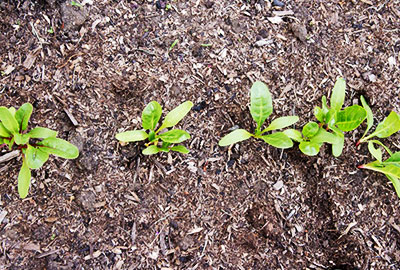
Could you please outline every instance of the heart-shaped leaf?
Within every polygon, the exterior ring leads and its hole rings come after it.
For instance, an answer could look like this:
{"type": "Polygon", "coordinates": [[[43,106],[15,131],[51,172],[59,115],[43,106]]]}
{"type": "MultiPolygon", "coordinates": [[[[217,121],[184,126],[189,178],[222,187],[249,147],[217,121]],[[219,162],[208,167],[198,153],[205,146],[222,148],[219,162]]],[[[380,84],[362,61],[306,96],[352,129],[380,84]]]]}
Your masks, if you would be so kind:
{"type": "Polygon", "coordinates": [[[31,176],[31,172],[24,157],[23,158],[23,163],[18,176],[18,191],[20,198],[24,199],[25,198],[27,197],[29,190],[31,176]]]}
{"type": "Polygon", "coordinates": [[[31,116],[33,108],[33,106],[29,103],[25,103],[16,111],[15,115],[15,119],[17,120],[19,127],[20,131],[23,131],[27,129],[29,120],[31,116]]]}
{"type": "Polygon", "coordinates": [[[43,138],[43,139],[51,137],[56,137],[57,135],[57,131],[52,130],[47,128],[41,127],[36,127],[29,132],[26,134],[29,134],[30,138],[43,138]]]}
{"type": "Polygon", "coordinates": [[[2,106],[1,108],[0,106],[0,120],[4,126],[10,133],[14,134],[19,132],[19,128],[18,123],[14,116],[12,114],[7,108],[2,106]]]}
{"type": "Polygon", "coordinates": [[[188,139],[190,139],[190,134],[183,130],[178,129],[174,129],[172,130],[171,130],[159,135],[160,139],[165,142],[170,143],[179,143],[184,141],[188,139]]]}
{"type": "Polygon", "coordinates": [[[346,132],[346,131],[350,131],[355,129],[364,121],[367,116],[367,114],[366,110],[362,107],[358,105],[352,105],[354,106],[347,107],[345,110],[337,112],[336,117],[336,124],[339,129],[346,132]]]}
{"type": "Polygon", "coordinates": [[[224,136],[219,142],[219,146],[226,146],[242,141],[246,140],[253,136],[252,134],[243,129],[237,129],[224,136]]]}
{"type": "Polygon", "coordinates": [[[26,158],[27,164],[30,169],[37,169],[41,167],[48,159],[49,158],[49,154],[45,152],[41,151],[41,149],[40,148],[36,148],[30,145],[27,146],[26,154],[26,158]]]}
{"type": "Polygon", "coordinates": [[[318,154],[320,150],[320,147],[321,145],[317,143],[305,141],[304,141],[299,144],[299,148],[301,151],[303,153],[309,156],[314,156],[318,154]]]}
{"type": "Polygon", "coordinates": [[[299,117],[297,116],[288,116],[284,117],[281,117],[274,120],[271,123],[268,127],[261,132],[262,133],[269,131],[280,129],[290,126],[297,122],[299,119],[299,117]]]}
{"type": "Polygon", "coordinates": [[[29,135],[27,134],[23,134],[18,133],[14,134],[15,143],[18,145],[24,145],[28,143],[29,141],[29,135]]]}
{"type": "Polygon", "coordinates": [[[312,138],[315,134],[316,135],[320,128],[318,124],[315,122],[309,122],[303,127],[302,132],[303,136],[308,138],[312,138]]]}
{"type": "Polygon", "coordinates": [[[277,148],[285,149],[290,148],[293,146],[293,141],[286,135],[282,132],[276,132],[274,133],[262,136],[261,137],[265,142],[277,148]]]}
{"type": "Polygon", "coordinates": [[[260,81],[256,81],[251,88],[251,97],[250,112],[253,119],[257,124],[257,129],[256,134],[258,134],[261,129],[261,127],[265,120],[270,116],[273,111],[272,98],[268,88],[264,83],[260,81]]]}
{"type": "Polygon", "coordinates": [[[40,150],[46,153],[52,154],[63,158],[70,159],[74,159],[78,157],[79,156],[79,152],[78,148],[74,145],[64,140],[57,138],[51,137],[43,140],[36,145],[40,146],[40,150]]]}
{"type": "Polygon", "coordinates": [[[145,108],[142,113],[142,125],[144,129],[147,129],[154,130],[158,122],[161,117],[162,111],[162,109],[159,103],[155,101],[151,101],[145,108]]]}
{"type": "Polygon", "coordinates": [[[123,142],[131,142],[140,141],[144,140],[148,138],[148,134],[143,130],[131,130],[133,131],[128,131],[116,134],[116,139],[123,142]]]}

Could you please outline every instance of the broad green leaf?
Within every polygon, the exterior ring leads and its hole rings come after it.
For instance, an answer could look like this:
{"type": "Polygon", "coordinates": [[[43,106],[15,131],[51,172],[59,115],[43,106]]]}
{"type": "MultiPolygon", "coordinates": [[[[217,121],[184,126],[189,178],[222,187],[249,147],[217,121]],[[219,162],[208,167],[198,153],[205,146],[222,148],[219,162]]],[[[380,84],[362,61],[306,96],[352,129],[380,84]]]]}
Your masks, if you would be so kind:
{"type": "Polygon", "coordinates": [[[265,142],[277,148],[283,148],[281,149],[291,148],[293,145],[293,141],[286,135],[282,132],[277,132],[275,133],[274,133],[262,136],[261,137],[265,142]]]}
{"type": "Polygon", "coordinates": [[[284,130],[283,133],[287,136],[293,140],[297,142],[299,142],[303,141],[303,138],[301,132],[297,130],[293,129],[286,129],[288,130],[284,130]]]}
{"type": "Polygon", "coordinates": [[[264,122],[269,116],[273,112],[272,99],[271,95],[268,88],[264,83],[260,81],[256,81],[251,88],[250,100],[251,100],[250,108],[250,112],[253,119],[257,124],[257,130],[256,135],[260,131],[261,127],[264,122]]]}
{"type": "Polygon", "coordinates": [[[41,127],[37,127],[31,130],[31,131],[27,133],[32,138],[43,138],[43,139],[51,137],[56,137],[57,135],[57,131],[52,130],[47,128],[41,127]]]}
{"type": "Polygon", "coordinates": [[[0,120],[4,126],[10,133],[14,134],[19,132],[19,128],[17,120],[15,118],[9,110],[5,107],[0,107],[0,120]]]}
{"type": "Polygon", "coordinates": [[[33,107],[30,103],[25,103],[17,110],[15,114],[15,118],[17,121],[19,126],[19,130],[22,131],[26,130],[28,126],[28,123],[32,113],[33,107]]]}
{"type": "Polygon", "coordinates": [[[185,146],[179,145],[178,146],[174,146],[170,148],[173,151],[179,152],[184,154],[188,154],[189,152],[189,151],[185,146]]]}
{"type": "Polygon", "coordinates": [[[172,127],[176,125],[179,121],[181,121],[190,110],[194,104],[190,101],[186,101],[168,113],[165,118],[162,125],[158,131],[162,130],[164,128],[172,127]]]}
{"type": "Polygon", "coordinates": [[[142,151],[143,154],[146,155],[150,155],[155,154],[161,151],[156,145],[151,145],[149,146],[142,151]]]}
{"type": "Polygon", "coordinates": [[[338,140],[338,142],[334,144],[332,144],[332,152],[333,156],[337,157],[341,155],[344,147],[344,136],[343,132],[335,127],[334,127],[331,129],[335,132],[334,133],[338,140]]]}
{"type": "Polygon", "coordinates": [[[148,138],[148,134],[143,130],[131,130],[133,131],[128,131],[116,134],[116,139],[123,142],[131,142],[140,141],[144,140],[148,138]]]}
{"type": "Polygon", "coordinates": [[[11,137],[11,133],[7,130],[1,122],[0,123],[0,137],[4,137],[6,138],[11,137]]]}
{"type": "Polygon", "coordinates": [[[19,145],[24,145],[28,143],[29,141],[29,135],[27,134],[23,134],[17,133],[15,134],[14,135],[14,139],[16,144],[19,145]]]}
{"type": "Polygon", "coordinates": [[[397,195],[400,199],[400,182],[398,178],[385,174],[387,178],[391,181],[395,189],[397,195]]]}
{"type": "Polygon", "coordinates": [[[369,141],[368,144],[368,149],[371,154],[374,158],[380,162],[382,162],[382,150],[378,148],[375,148],[374,143],[371,141],[369,141]]]}
{"type": "Polygon", "coordinates": [[[339,111],[342,107],[344,103],[345,95],[346,82],[345,81],[343,78],[338,78],[336,81],[334,86],[332,90],[332,93],[330,101],[331,107],[337,111],[339,111]]]}
{"type": "Polygon", "coordinates": [[[190,139],[190,134],[183,130],[178,129],[174,129],[169,131],[168,131],[159,135],[160,139],[165,142],[170,143],[179,143],[184,141],[188,139],[190,139]]]}
{"type": "Polygon", "coordinates": [[[15,117],[16,109],[14,107],[10,107],[9,109],[8,107],[8,110],[15,119],[15,117]]]}
{"type": "Polygon", "coordinates": [[[242,141],[246,140],[253,136],[252,134],[243,129],[237,129],[224,136],[219,142],[219,146],[226,146],[242,141]]]}
{"type": "Polygon", "coordinates": [[[367,114],[366,110],[362,107],[358,105],[354,105],[349,107],[348,107],[342,111],[337,112],[336,117],[336,124],[339,129],[346,132],[346,131],[350,131],[355,129],[364,121],[367,116],[367,114]]]}
{"type": "Polygon", "coordinates": [[[335,144],[340,143],[340,138],[336,135],[326,131],[325,129],[321,128],[316,132],[318,133],[311,138],[311,142],[318,143],[324,143],[335,144]]]}
{"type": "Polygon", "coordinates": [[[312,138],[315,134],[316,135],[320,128],[318,124],[315,122],[309,122],[303,127],[302,132],[303,136],[308,138],[312,138]]]}
{"type": "Polygon", "coordinates": [[[155,101],[151,101],[145,108],[142,113],[142,125],[144,129],[147,129],[154,130],[158,122],[161,117],[162,111],[162,109],[159,103],[155,101]]]}
{"type": "Polygon", "coordinates": [[[74,159],[78,157],[79,156],[79,152],[78,148],[74,145],[64,140],[57,138],[51,137],[43,140],[37,144],[40,148],[41,151],[58,156],[63,158],[70,159],[74,159]]]}
{"type": "Polygon", "coordinates": [[[379,123],[375,131],[363,140],[365,141],[370,138],[376,136],[380,138],[385,138],[390,136],[400,130],[400,120],[399,116],[396,112],[392,111],[389,115],[389,116],[385,118],[383,122],[379,123]]]}
{"type": "Polygon", "coordinates": [[[23,163],[18,176],[18,191],[20,198],[24,199],[25,198],[27,197],[29,190],[31,176],[31,172],[24,157],[23,158],[23,163]]]}
{"type": "Polygon", "coordinates": [[[26,152],[26,158],[27,164],[30,169],[37,169],[41,167],[48,159],[49,158],[49,154],[40,150],[39,148],[36,148],[30,145],[28,145],[26,152]]]}
{"type": "Polygon", "coordinates": [[[390,158],[389,158],[385,161],[383,162],[386,163],[399,163],[400,165],[400,152],[396,152],[392,154],[391,154],[390,158]]]}
{"type": "Polygon", "coordinates": [[[326,115],[325,120],[327,125],[331,128],[335,125],[336,121],[336,118],[337,110],[332,108],[330,109],[329,109],[326,115]]]}
{"type": "Polygon", "coordinates": [[[303,153],[309,156],[314,156],[318,154],[320,150],[320,144],[311,142],[304,141],[299,144],[299,148],[301,151],[303,153]]]}
{"type": "Polygon", "coordinates": [[[367,128],[364,133],[362,137],[363,139],[365,136],[371,128],[372,127],[374,122],[372,110],[371,109],[367,103],[364,97],[362,96],[360,97],[361,101],[361,102],[367,114],[367,128]]]}
{"type": "Polygon", "coordinates": [[[273,130],[281,129],[292,125],[298,121],[300,117],[296,116],[287,116],[285,117],[281,117],[274,120],[271,123],[268,127],[261,132],[262,133],[273,130]]]}
{"type": "Polygon", "coordinates": [[[318,107],[320,106],[315,106],[317,107],[314,107],[314,115],[319,122],[324,123],[325,114],[324,113],[322,109],[323,108],[318,107]]]}

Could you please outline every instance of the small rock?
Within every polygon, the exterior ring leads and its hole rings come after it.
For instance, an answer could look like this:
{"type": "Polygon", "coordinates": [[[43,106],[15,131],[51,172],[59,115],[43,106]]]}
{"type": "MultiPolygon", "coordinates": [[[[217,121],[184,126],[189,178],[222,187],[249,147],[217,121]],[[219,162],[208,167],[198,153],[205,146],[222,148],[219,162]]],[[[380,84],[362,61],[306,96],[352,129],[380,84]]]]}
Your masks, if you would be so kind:
{"type": "Polygon", "coordinates": [[[374,82],[378,81],[377,80],[377,79],[376,75],[373,74],[369,71],[365,72],[362,75],[363,79],[367,81],[374,82]]]}
{"type": "Polygon", "coordinates": [[[264,39],[260,39],[262,40],[259,40],[255,42],[255,46],[260,47],[271,44],[273,41],[269,39],[270,40],[264,39]]]}
{"type": "Polygon", "coordinates": [[[279,190],[283,187],[283,181],[280,180],[276,182],[273,186],[274,189],[278,191],[279,190]]]}
{"type": "Polygon", "coordinates": [[[82,152],[84,147],[84,143],[85,143],[84,139],[78,132],[74,131],[69,135],[69,141],[78,148],[79,152],[82,152]]]}
{"type": "Polygon", "coordinates": [[[65,31],[78,30],[81,25],[86,21],[88,15],[86,11],[82,6],[82,8],[73,6],[71,5],[70,1],[65,1],[67,2],[62,3],[60,7],[61,9],[61,14],[62,20],[64,24],[64,29],[65,31]]]}
{"type": "Polygon", "coordinates": [[[290,28],[294,35],[303,42],[306,42],[307,38],[307,31],[306,27],[302,24],[296,23],[291,23],[290,26],[290,28]]]}
{"type": "Polygon", "coordinates": [[[258,34],[260,36],[265,39],[266,38],[268,37],[268,31],[264,29],[261,29],[258,34]]]}
{"type": "Polygon", "coordinates": [[[96,197],[94,192],[90,191],[83,191],[77,195],[76,199],[79,205],[81,205],[84,210],[90,211],[94,211],[94,206],[96,201],[96,197]]]}
{"type": "Polygon", "coordinates": [[[273,0],[273,1],[272,5],[275,6],[279,7],[283,7],[286,5],[284,3],[278,0],[273,0]]]}

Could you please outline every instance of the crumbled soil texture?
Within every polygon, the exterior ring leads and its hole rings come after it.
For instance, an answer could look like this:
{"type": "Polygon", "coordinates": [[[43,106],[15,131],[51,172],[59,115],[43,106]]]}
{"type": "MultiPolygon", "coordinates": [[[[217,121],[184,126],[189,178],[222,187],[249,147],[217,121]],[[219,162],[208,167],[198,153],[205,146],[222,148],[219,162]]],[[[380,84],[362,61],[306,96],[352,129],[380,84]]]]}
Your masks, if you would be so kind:
{"type": "MultiPolygon", "coordinates": [[[[253,139],[228,147],[219,147],[216,142],[235,126],[251,130],[255,127],[249,112],[249,89],[253,81],[260,80],[269,85],[274,101],[274,112],[268,121],[279,116],[298,115],[301,119],[294,128],[300,128],[313,118],[313,107],[320,104],[322,95],[329,95],[336,78],[342,75],[347,81],[346,106],[359,103],[360,94],[366,97],[378,122],[393,110],[400,111],[399,93],[400,5],[398,0],[376,1],[235,0],[117,1],[81,1],[82,7],[61,0],[0,2],[0,106],[19,106],[28,101],[35,107],[29,126],[44,126],[58,131],[59,136],[79,146],[81,152],[77,161],[53,157],[41,168],[32,172],[32,182],[28,199],[18,198],[17,178],[22,159],[17,158],[1,164],[0,187],[1,238],[0,269],[400,269],[400,204],[392,186],[384,175],[357,169],[358,165],[372,161],[366,145],[354,146],[367,125],[346,134],[345,148],[340,158],[334,158],[328,145],[315,157],[306,157],[298,149],[280,150],[253,139]],[[187,99],[196,104],[178,127],[191,133],[192,139],[184,144],[192,151],[188,155],[165,153],[153,156],[142,156],[143,143],[121,146],[115,138],[116,133],[130,129],[140,129],[141,110],[152,100],[157,100],[167,112],[187,99]]],[[[399,145],[399,135],[383,140],[395,151],[399,145]]]]}

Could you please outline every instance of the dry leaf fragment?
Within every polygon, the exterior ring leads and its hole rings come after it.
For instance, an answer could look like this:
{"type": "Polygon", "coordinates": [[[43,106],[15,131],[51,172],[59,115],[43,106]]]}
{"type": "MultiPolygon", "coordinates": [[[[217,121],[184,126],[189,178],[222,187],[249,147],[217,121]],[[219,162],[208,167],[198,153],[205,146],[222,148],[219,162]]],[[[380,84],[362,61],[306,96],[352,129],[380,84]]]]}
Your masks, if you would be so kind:
{"type": "Polygon", "coordinates": [[[191,230],[191,231],[187,233],[189,235],[197,233],[203,230],[203,228],[201,227],[197,227],[191,230]]]}
{"type": "Polygon", "coordinates": [[[45,218],[45,222],[52,223],[58,220],[58,217],[47,217],[49,218],[45,218]]]}
{"type": "Polygon", "coordinates": [[[267,17],[267,18],[270,22],[274,24],[278,24],[283,22],[283,19],[279,16],[275,16],[273,17],[267,17]]]}

